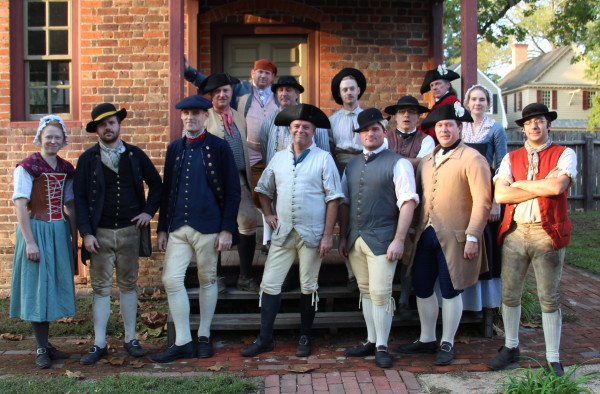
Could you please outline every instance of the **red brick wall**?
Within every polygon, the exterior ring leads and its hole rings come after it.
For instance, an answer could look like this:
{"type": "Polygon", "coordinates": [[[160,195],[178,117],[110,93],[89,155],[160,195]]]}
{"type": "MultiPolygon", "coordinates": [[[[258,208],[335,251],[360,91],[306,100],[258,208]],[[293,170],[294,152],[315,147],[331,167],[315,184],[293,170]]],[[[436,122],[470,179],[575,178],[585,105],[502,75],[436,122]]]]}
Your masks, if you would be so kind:
{"type": "MultiPolygon", "coordinates": [[[[122,136],[124,140],[140,147],[147,153],[161,172],[167,143],[169,139],[168,122],[168,0],[80,0],[80,29],[81,123],[68,123],[70,144],[61,151],[60,155],[75,164],[79,155],[97,141],[95,134],[85,133],[85,127],[93,107],[101,102],[111,102],[128,109],[128,116],[122,124],[122,136]]],[[[10,123],[9,28],[8,0],[0,0],[0,145],[0,180],[4,186],[0,191],[0,294],[6,294],[10,284],[14,234],[16,221],[13,206],[10,200],[12,193],[12,171],[16,163],[28,154],[37,151],[32,142],[38,122],[10,123]]],[[[158,253],[155,260],[142,259],[140,266],[140,287],[160,285],[159,267],[163,256],[158,253]]]]}

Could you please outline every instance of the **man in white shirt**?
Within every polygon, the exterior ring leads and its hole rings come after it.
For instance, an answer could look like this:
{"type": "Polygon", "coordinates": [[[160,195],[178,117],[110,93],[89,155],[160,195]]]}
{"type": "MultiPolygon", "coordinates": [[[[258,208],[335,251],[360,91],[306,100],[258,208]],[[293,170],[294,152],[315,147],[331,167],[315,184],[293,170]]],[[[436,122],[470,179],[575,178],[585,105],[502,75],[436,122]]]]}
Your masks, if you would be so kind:
{"type": "Polygon", "coordinates": [[[297,256],[299,263],[301,291],[300,305],[301,317],[300,338],[296,353],[299,358],[310,355],[312,348],[310,333],[318,304],[318,276],[322,258],[333,246],[333,229],[337,214],[338,202],[343,196],[337,171],[331,155],[315,146],[313,139],[317,127],[329,128],[329,122],[325,114],[318,108],[306,103],[285,108],[276,118],[275,125],[289,126],[293,141],[287,150],[277,152],[264,171],[256,188],[267,223],[274,231],[268,258],[265,264],[260,294],[261,318],[261,327],[259,336],[254,343],[242,349],[241,355],[250,357],[273,350],[273,327],[280,305],[282,283],[297,256]],[[276,214],[273,213],[272,204],[276,195],[276,214]]]}

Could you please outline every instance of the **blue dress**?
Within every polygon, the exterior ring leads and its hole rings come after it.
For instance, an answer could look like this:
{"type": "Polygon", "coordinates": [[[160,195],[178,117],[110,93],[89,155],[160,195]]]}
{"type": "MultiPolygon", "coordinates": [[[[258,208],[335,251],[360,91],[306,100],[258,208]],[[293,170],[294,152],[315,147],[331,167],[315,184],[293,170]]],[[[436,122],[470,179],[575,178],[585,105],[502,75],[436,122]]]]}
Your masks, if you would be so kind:
{"type": "MultiPolygon", "coordinates": [[[[28,259],[26,253],[26,244],[18,225],[16,232],[16,242],[13,263],[11,291],[10,317],[33,322],[45,322],[75,315],[75,296],[73,276],[74,264],[70,227],[62,212],[62,205],[67,178],[72,176],[72,166],[63,160],[63,165],[56,168],[56,173],[43,172],[37,177],[33,177],[33,186],[29,206],[35,206],[36,218],[30,218],[31,228],[40,252],[40,262],[35,262],[28,259]]],[[[29,174],[36,172],[23,166],[29,174]]]]}

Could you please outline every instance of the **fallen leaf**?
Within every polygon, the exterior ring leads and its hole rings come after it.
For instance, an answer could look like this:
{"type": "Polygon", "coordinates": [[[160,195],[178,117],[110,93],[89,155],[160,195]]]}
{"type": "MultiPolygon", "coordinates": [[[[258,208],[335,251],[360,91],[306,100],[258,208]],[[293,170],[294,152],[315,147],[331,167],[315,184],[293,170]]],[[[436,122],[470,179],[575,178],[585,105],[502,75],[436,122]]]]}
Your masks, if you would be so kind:
{"type": "Polygon", "coordinates": [[[146,331],[143,333],[137,333],[135,339],[139,341],[143,341],[147,340],[148,336],[148,332],[146,331]]]}
{"type": "Polygon", "coordinates": [[[156,291],[152,294],[150,298],[153,299],[163,298],[166,296],[161,293],[160,289],[156,289],[156,291]]]}
{"type": "Polygon", "coordinates": [[[72,317],[64,317],[57,320],[56,321],[60,323],[73,324],[81,324],[86,320],[84,319],[76,319],[72,317]]]}
{"type": "Polygon", "coordinates": [[[242,344],[246,345],[250,345],[250,344],[254,343],[255,339],[255,337],[247,336],[243,337],[241,339],[242,344]]]}
{"type": "Polygon", "coordinates": [[[19,341],[23,340],[23,335],[21,334],[16,334],[4,333],[0,335],[0,337],[3,339],[11,341],[19,341]]]}
{"type": "Polygon", "coordinates": [[[504,330],[495,324],[493,324],[493,330],[495,331],[496,335],[500,337],[504,337],[505,335],[505,334],[504,330]]]}
{"type": "Polygon", "coordinates": [[[121,366],[123,365],[125,361],[125,357],[108,357],[106,360],[110,365],[121,366]]]}
{"type": "Polygon", "coordinates": [[[153,328],[146,328],[145,334],[146,333],[151,337],[157,338],[161,336],[163,333],[165,329],[163,325],[163,327],[153,328]]]}
{"type": "Polygon", "coordinates": [[[65,373],[66,376],[70,378],[79,379],[83,379],[85,378],[81,371],[74,371],[66,370],[65,373]]]}
{"type": "Polygon", "coordinates": [[[311,365],[305,364],[307,365],[294,365],[293,367],[285,369],[286,371],[298,373],[306,373],[312,371],[316,369],[316,367],[311,365]]]}
{"type": "Polygon", "coordinates": [[[541,325],[537,323],[525,322],[527,323],[522,323],[522,326],[528,328],[541,328],[541,325]]]}
{"type": "Polygon", "coordinates": [[[133,360],[135,361],[132,361],[128,364],[133,368],[141,368],[146,364],[138,360],[133,360]]]}
{"type": "Polygon", "coordinates": [[[459,336],[455,341],[455,342],[460,343],[469,344],[470,342],[470,338],[468,337],[463,336],[459,336]]]}
{"type": "Polygon", "coordinates": [[[215,364],[215,365],[208,367],[207,370],[212,371],[218,372],[219,371],[224,368],[223,366],[219,364],[215,364]]]}
{"type": "Polygon", "coordinates": [[[83,339],[75,341],[75,344],[80,345],[85,344],[89,341],[83,339]]]}
{"type": "Polygon", "coordinates": [[[168,315],[164,313],[161,313],[156,311],[147,312],[143,313],[140,317],[145,325],[151,328],[156,328],[162,326],[166,324],[168,315]]]}

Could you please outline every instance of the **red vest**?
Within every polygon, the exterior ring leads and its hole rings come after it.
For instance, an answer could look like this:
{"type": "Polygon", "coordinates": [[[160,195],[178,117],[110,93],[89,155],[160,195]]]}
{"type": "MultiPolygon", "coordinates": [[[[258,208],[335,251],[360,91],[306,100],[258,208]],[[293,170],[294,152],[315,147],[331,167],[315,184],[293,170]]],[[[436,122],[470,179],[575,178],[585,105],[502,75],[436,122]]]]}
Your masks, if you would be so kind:
{"type": "MultiPolygon", "coordinates": [[[[568,217],[568,204],[567,199],[568,189],[559,195],[550,197],[537,197],[541,215],[541,223],[543,228],[553,241],[554,246],[558,249],[562,248],[568,245],[570,241],[571,223],[568,217]]],[[[548,148],[539,153],[539,170],[535,177],[536,180],[544,179],[550,171],[556,167],[559,158],[566,147],[552,143],[548,148]]],[[[513,176],[515,181],[527,179],[527,175],[529,163],[528,156],[526,149],[524,147],[509,153],[513,176]]],[[[510,229],[513,219],[515,209],[518,204],[506,204],[505,212],[498,236],[498,242],[502,244],[502,239],[505,233],[510,229]]]]}

